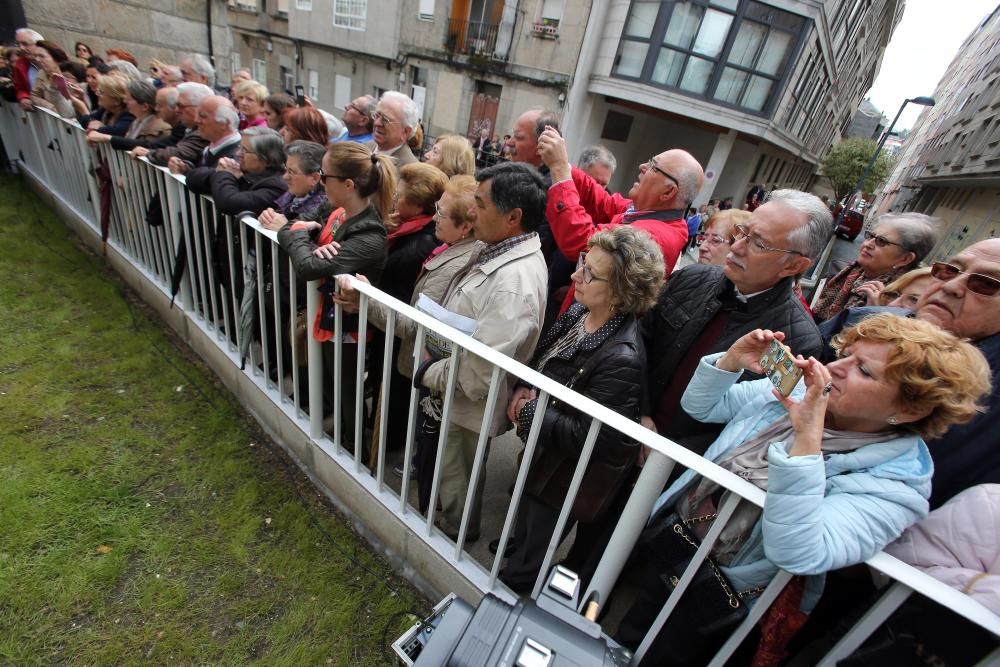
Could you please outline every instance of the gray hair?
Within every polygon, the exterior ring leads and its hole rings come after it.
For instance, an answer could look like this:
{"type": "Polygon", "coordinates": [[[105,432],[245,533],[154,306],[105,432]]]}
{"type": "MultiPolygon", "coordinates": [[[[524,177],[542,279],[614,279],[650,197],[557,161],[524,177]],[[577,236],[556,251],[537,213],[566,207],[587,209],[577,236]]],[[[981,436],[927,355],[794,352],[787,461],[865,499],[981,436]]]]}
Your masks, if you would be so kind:
{"type": "Polygon", "coordinates": [[[578,166],[584,170],[588,167],[594,164],[602,164],[606,166],[613,172],[616,170],[617,164],[616,158],[609,149],[601,145],[592,145],[585,148],[582,152],[578,161],[578,166]]]}
{"type": "Polygon", "coordinates": [[[413,130],[416,128],[419,121],[419,110],[415,102],[409,96],[397,91],[386,91],[381,97],[380,101],[390,101],[399,105],[403,124],[413,130]]]}
{"type": "Polygon", "coordinates": [[[238,130],[240,120],[238,112],[226,98],[219,98],[226,103],[219,103],[216,109],[215,118],[217,122],[226,124],[232,131],[238,130]]]}
{"type": "Polygon", "coordinates": [[[108,68],[113,72],[117,72],[130,81],[144,81],[145,78],[135,65],[130,62],[123,60],[117,60],[112,62],[107,63],[108,68]]]}
{"type": "Polygon", "coordinates": [[[665,264],[661,249],[648,234],[630,225],[619,225],[604,229],[590,237],[587,242],[587,248],[599,247],[611,256],[612,262],[611,274],[607,277],[615,312],[625,314],[639,314],[650,310],[657,302],[657,297],[664,282],[665,264]]]}
{"type": "Polygon", "coordinates": [[[676,178],[678,191],[677,195],[686,207],[691,205],[696,197],[701,187],[703,176],[703,171],[700,165],[696,163],[693,165],[678,165],[676,173],[676,178]]]}
{"type": "Polygon", "coordinates": [[[361,113],[369,122],[368,125],[368,130],[371,131],[374,124],[374,117],[377,106],[377,101],[372,95],[365,95],[360,99],[364,99],[364,107],[361,113]]]}
{"type": "Polygon", "coordinates": [[[214,91],[204,84],[195,82],[182,82],[175,87],[179,95],[185,95],[189,100],[191,106],[199,106],[206,99],[214,95],[214,91]]]}
{"type": "Polygon", "coordinates": [[[129,96],[139,104],[145,105],[151,109],[155,108],[156,104],[156,88],[151,84],[143,80],[134,80],[128,82],[127,89],[129,96]]]}
{"type": "Polygon", "coordinates": [[[328,140],[333,140],[340,136],[345,130],[344,124],[332,114],[323,110],[319,110],[323,116],[328,129],[328,140]]]}
{"type": "Polygon", "coordinates": [[[284,143],[280,134],[272,129],[259,126],[246,128],[241,135],[247,138],[252,151],[271,169],[282,169],[285,161],[284,143]]]}
{"type": "Polygon", "coordinates": [[[536,140],[540,136],[547,126],[553,127],[556,131],[560,131],[559,118],[556,113],[546,109],[538,109],[539,114],[535,120],[535,136],[536,140]]]}
{"type": "Polygon", "coordinates": [[[916,212],[886,213],[876,217],[871,226],[872,231],[884,225],[896,231],[900,238],[900,244],[904,252],[911,252],[915,253],[915,259],[904,268],[908,270],[917,266],[930,252],[938,240],[938,230],[940,226],[940,219],[916,212]]]}
{"type": "Polygon", "coordinates": [[[175,87],[170,87],[166,88],[161,88],[165,96],[165,103],[168,108],[172,110],[176,108],[179,95],[178,89],[175,87]]]}
{"type": "MultiPolygon", "coordinates": [[[[182,75],[181,71],[179,67],[175,65],[164,65],[161,69],[162,74],[169,75],[170,79],[178,81],[182,81],[182,75]]],[[[161,78],[168,78],[164,76],[161,78]]]]}
{"type": "Polygon", "coordinates": [[[294,156],[298,158],[301,170],[306,174],[318,173],[321,169],[322,165],[322,160],[326,150],[326,147],[314,142],[302,140],[297,140],[292,142],[285,147],[285,151],[286,159],[294,156]]]}
{"type": "Polygon", "coordinates": [[[200,75],[207,79],[207,85],[211,87],[215,85],[216,79],[216,75],[215,70],[208,58],[200,54],[190,54],[185,60],[190,60],[192,69],[200,75]]]}
{"type": "Polygon", "coordinates": [[[820,198],[812,194],[792,189],[772,190],[765,201],[770,202],[774,201],[781,202],[807,216],[807,224],[792,231],[788,237],[789,244],[815,263],[829,239],[833,229],[833,222],[832,215],[829,209],[820,198]]]}
{"type": "Polygon", "coordinates": [[[19,34],[26,34],[36,43],[44,40],[43,36],[35,30],[25,27],[24,28],[20,28],[15,31],[15,36],[19,34]]]}

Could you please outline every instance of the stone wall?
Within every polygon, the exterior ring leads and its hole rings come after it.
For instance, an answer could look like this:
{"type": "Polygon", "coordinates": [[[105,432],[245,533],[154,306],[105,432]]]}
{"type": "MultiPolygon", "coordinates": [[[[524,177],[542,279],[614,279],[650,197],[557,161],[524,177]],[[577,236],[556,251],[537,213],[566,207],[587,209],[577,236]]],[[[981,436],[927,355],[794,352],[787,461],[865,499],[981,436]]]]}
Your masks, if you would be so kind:
{"type": "Polygon", "coordinates": [[[137,57],[141,69],[145,70],[152,57],[176,64],[182,54],[194,52],[208,55],[208,34],[206,28],[206,1],[212,3],[212,38],[217,72],[228,72],[232,44],[225,3],[220,0],[28,0],[23,4],[28,26],[64,47],[70,54],[76,41],[84,41],[98,54],[103,56],[106,49],[114,47],[125,49],[137,57]]]}

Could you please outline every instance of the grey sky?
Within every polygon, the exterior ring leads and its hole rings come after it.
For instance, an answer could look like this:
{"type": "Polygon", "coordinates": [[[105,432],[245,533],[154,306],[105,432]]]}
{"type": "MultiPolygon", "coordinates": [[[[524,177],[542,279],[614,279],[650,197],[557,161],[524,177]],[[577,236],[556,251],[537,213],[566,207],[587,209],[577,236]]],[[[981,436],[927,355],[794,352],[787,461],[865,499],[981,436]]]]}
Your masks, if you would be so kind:
{"type": "MultiPolygon", "coordinates": [[[[932,96],[938,82],[967,36],[997,5],[996,0],[906,0],[904,15],[887,47],[879,73],[867,97],[891,120],[905,99],[921,96],[932,96]]],[[[909,104],[894,129],[908,128],[912,126],[923,107],[909,104]]]]}

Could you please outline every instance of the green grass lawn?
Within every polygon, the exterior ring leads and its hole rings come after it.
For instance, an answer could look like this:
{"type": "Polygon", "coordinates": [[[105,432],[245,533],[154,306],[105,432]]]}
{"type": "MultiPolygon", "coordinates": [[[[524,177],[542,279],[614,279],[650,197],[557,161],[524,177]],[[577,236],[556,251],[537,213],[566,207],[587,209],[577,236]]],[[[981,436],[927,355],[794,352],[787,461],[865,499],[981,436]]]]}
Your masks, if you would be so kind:
{"type": "Polygon", "coordinates": [[[428,603],[378,559],[239,409],[232,397],[125,292],[120,282],[14,176],[0,176],[0,664],[203,664],[386,665],[384,636],[392,640],[410,623],[402,612],[426,612],[428,603]]]}

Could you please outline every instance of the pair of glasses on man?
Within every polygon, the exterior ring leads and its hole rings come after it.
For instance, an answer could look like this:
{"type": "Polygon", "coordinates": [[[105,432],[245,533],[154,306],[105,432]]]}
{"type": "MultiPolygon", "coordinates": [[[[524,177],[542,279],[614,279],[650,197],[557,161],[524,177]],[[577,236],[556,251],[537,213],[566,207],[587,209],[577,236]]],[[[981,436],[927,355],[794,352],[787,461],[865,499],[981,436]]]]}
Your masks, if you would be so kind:
{"type": "Polygon", "coordinates": [[[673,176],[656,165],[655,157],[651,157],[644,165],[647,169],[656,172],[672,181],[675,185],[679,187],[679,181],[673,176]]]}
{"type": "Polygon", "coordinates": [[[712,234],[700,233],[695,236],[697,244],[706,244],[712,246],[716,246],[724,244],[729,245],[733,242],[732,236],[728,237],[724,237],[717,234],[712,234]]]}
{"type": "Polygon", "coordinates": [[[379,122],[385,125],[389,125],[398,122],[391,118],[382,112],[376,112],[374,115],[374,121],[379,122]]]}
{"type": "Polygon", "coordinates": [[[595,281],[603,282],[607,282],[609,279],[595,276],[585,262],[586,253],[582,252],[579,255],[578,261],[576,265],[576,271],[582,273],[582,279],[585,284],[589,284],[595,281]]]}
{"type": "Polygon", "coordinates": [[[757,253],[776,252],[806,256],[801,251],[772,247],[765,244],[760,236],[740,223],[734,226],[734,231],[731,243],[734,243],[739,240],[746,239],[748,248],[751,252],[757,253]]]}
{"type": "Polygon", "coordinates": [[[903,249],[905,249],[902,244],[892,241],[881,235],[876,234],[869,230],[864,230],[864,236],[865,240],[874,240],[876,246],[880,248],[884,248],[890,245],[894,245],[903,249]]]}
{"type": "Polygon", "coordinates": [[[991,297],[997,296],[1000,291],[1000,280],[986,275],[964,271],[951,264],[943,262],[934,262],[931,267],[931,277],[944,282],[952,280],[963,274],[967,276],[966,287],[969,291],[982,296],[991,297]]]}

